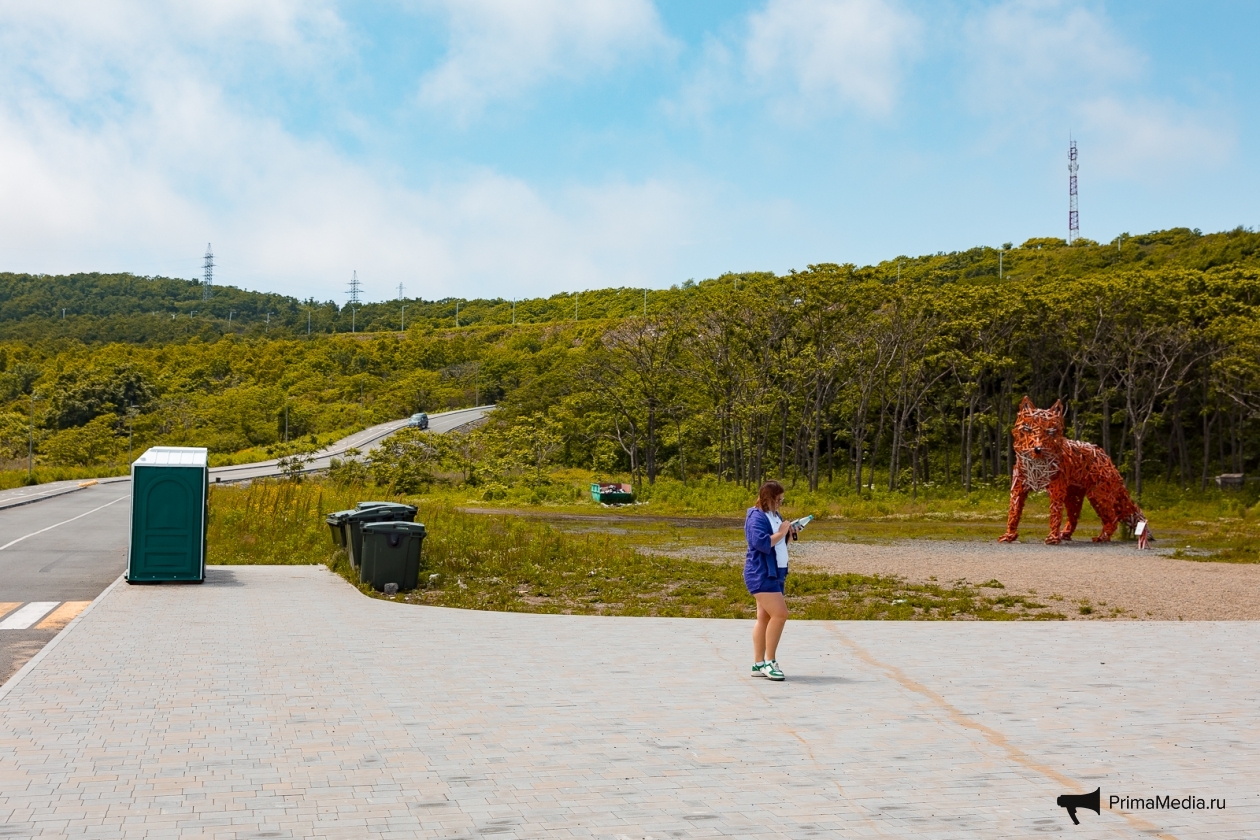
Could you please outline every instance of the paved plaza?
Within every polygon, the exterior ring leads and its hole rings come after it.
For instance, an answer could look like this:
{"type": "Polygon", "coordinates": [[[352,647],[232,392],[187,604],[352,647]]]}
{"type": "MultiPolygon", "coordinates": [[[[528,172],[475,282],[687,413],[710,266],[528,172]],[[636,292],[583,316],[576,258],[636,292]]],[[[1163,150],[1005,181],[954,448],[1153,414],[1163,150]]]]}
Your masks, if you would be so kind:
{"type": "Polygon", "coordinates": [[[0,837],[695,837],[1123,837],[1240,838],[1260,836],[1260,624],[1223,622],[1007,623],[789,623],[780,658],[789,680],[781,685],[749,677],[749,622],[577,617],[472,612],[392,604],[365,598],[322,567],[212,567],[206,585],[112,586],[0,691],[0,837]],[[1225,810],[1109,810],[1110,796],[1225,799],[1225,810]],[[1102,789],[1102,814],[1082,810],[1074,827],[1056,796],[1102,789]]]}

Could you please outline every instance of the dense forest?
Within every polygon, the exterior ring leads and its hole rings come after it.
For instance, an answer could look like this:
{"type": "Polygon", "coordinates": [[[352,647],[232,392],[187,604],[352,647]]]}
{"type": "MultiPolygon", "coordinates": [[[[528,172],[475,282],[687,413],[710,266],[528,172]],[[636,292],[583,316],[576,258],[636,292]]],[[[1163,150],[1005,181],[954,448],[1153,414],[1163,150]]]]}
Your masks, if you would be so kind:
{"type": "Polygon", "coordinates": [[[416,411],[497,401],[496,421],[464,444],[465,476],[500,481],[545,481],[544,466],[575,466],[649,482],[708,475],[752,485],[768,475],[850,487],[895,489],[1004,480],[1013,465],[1009,432],[1018,400],[1026,393],[1042,406],[1063,399],[1071,435],[1104,446],[1138,491],[1150,479],[1202,486],[1215,474],[1245,472],[1260,458],[1260,235],[1242,228],[1214,235],[1182,228],[1099,243],[1039,238],[1020,245],[888,260],[875,266],[824,264],[781,276],[765,273],[729,275],[661,290],[609,289],[530,300],[391,301],[352,308],[216,286],[206,301],[197,282],[121,275],[30,276],[0,274],[0,459],[23,460],[32,437],[42,463],[105,465],[125,460],[129,441],[206,445],[218,453],[310,441],[416,411]],[[495,457],[510,439],[533,451],[532,462],[495,457]]]}

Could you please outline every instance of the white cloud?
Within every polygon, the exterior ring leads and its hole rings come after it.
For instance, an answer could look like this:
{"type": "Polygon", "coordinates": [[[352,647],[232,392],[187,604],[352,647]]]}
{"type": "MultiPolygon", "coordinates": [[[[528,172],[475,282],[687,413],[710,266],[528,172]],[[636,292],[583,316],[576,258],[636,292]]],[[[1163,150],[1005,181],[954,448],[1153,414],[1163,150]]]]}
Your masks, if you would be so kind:
{"type": "Polygon", "coordinates": [[[0,73],[29,81],[37,78],[43,93],[76,101],[120,93],[137,74],[169,77],[180,70],[170,67],[195,61],[216,66],[220,71],[236,62],[244,51],[263,47],[271,61],[314,64],[317,58],[325,58],[344,38],[343,28],[328,0],[192,0],[175,3],[141,2],[134,0],[66,0],[56,3],[20,0],[0,5],[0,73]]]}
{"type": "Polygon", "coordinates": [[[894,107],[906,65],[917,55],[922,27],[918,19],[888,0],[771,0],[764,9],[749,16],[747,38],[744,45],[747,76],[778,104],[806,110],[851,106],[873,114],[885,114],[894,107]]]}
{"type": "Polygon", "coordinates": [[[1118,83],[1137,79],[1145,65],[1145,58],[1116,35],[1105,18],[1081,6],[1056,0],[1014,0],[994,6],[970,21],[967,30],[968,59],[971,66],[971,88],[974,104],[981,109],[1039,110],[1049,103],[1064,103],[1092,97],[1118,83]]]}
{"type": "Polygon", "coordinates": [[[344,50],[338,20],[304,18],[293,4],[240,5],[237,18],[197,19],[191,6],[176,13],[148,3],[116,4],[110,9],[135,27],[95,18],[89,4],[83,17],[10,6],[0,12],[0,40],[23,49],[0,56],[0,234],[1,269],[38,271],[123,270],[193,277],[206,241],[213,241],[223,283],[342,301],[350,272],[357,269],[371,299],[387,299],[400,281],[412,296],[520,295],[611,284],[654,285],[672,282],[675,257],[697,234],[697,225],[717,225],[711,199],[699,185],[647,180],[576,185],[544,192],[521,180],[486,169],[451,174],[446,182],[427,186],[401,185],[397,172],[352,159],[320,140],[299,137],[255,107],[235,102],[221,84],[219,40],[235,40],[239,29],[284,54],[279,61],[301,68],[344,50]],[[199,20],[214,29],[206,44],[193,48],[187,29],[199,20]]]}
{"type": "Polygon", "coordinates": [[[668,43],[652,0],[443,0],[439,4],[450,22],[450,46],[444,62],[421,80],[419,99],[425,105],[451,111],[463,120],[476,114],[492,102],[516,97],[551,79],[571,80],[607,71],[629,57],[662,48],[668,43]]]}
{"type": "Polygon", "coordinates": [[[746,16],[737,28],[705,39],[696,67],[677,95],[664,103],[665,112],[682,119],[703,120],[719,108],[758,101],[777,118],[800,123],[850,110],[877,117],[887,115],[897,104],[907,71],[920,54],[924,23],[893,0],[768,0],[764,7],[746,16]]]}
{"type": "Polygon", "coordinates": [[[1177,174],[1186,166],[1196,169],[1217,166],[1227,161],[1236,146],[1236,135],[1232,125],[1208,118],[1202,113],[1167,103],[1102,97],[1081,105],[1082,135],[1090,136],[1096,145],[1091,165],[1107,175],[1157,182],[1165,180],[1164,174],[1177,174]]]}
{"type": "Polygon", "coordinates": [[[1181,159],[1189,169],[1213,168],[1228,159],[1236,144],[1234,126],[1209,108],[1167,100],[1155,100],[1144,94],[1151,60],[1125,40],[1103,13],[1069,0],[1010,0],[976,14],[966,25],[968,77],[967,92],[971,108],[992,118],[986,145],[995,146],[1005,142],[1027,144],[1030,137],[1066,138],[1070,131],[1080,142],[1082,155],[1094,178],[1165,181],[1164,164],[1181,159]]]}

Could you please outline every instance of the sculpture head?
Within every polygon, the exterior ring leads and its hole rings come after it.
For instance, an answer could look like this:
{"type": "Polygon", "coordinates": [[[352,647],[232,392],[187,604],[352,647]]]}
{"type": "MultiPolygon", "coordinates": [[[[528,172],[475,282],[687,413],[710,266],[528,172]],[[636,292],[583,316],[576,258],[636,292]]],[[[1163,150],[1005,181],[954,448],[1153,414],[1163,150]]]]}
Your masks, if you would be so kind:
{"type": "Polygon", "coordinates": [[[1057,460],[1064,447],[1064,411],[1061,401],[1057,401],[1048,409],[1039,409],[1035,407],[1029,397],[1025,396],[1021,402],[1017,413],[1013,430],[1014,449],[1017,454],[1025,458],[1057,460]]]}

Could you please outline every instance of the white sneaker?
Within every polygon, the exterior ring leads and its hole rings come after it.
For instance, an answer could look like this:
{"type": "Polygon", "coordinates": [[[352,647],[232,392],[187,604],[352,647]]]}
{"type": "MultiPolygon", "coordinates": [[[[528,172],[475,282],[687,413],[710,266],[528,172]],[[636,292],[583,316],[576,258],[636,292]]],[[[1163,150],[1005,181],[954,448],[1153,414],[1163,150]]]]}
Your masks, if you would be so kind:
{"type": "Polygon", "coordinates": [[[776,661],[772,660],[764,663],[763,675],[773,681],[782,681],[786,678],[783,673],[779,668],[776,661]]]}

